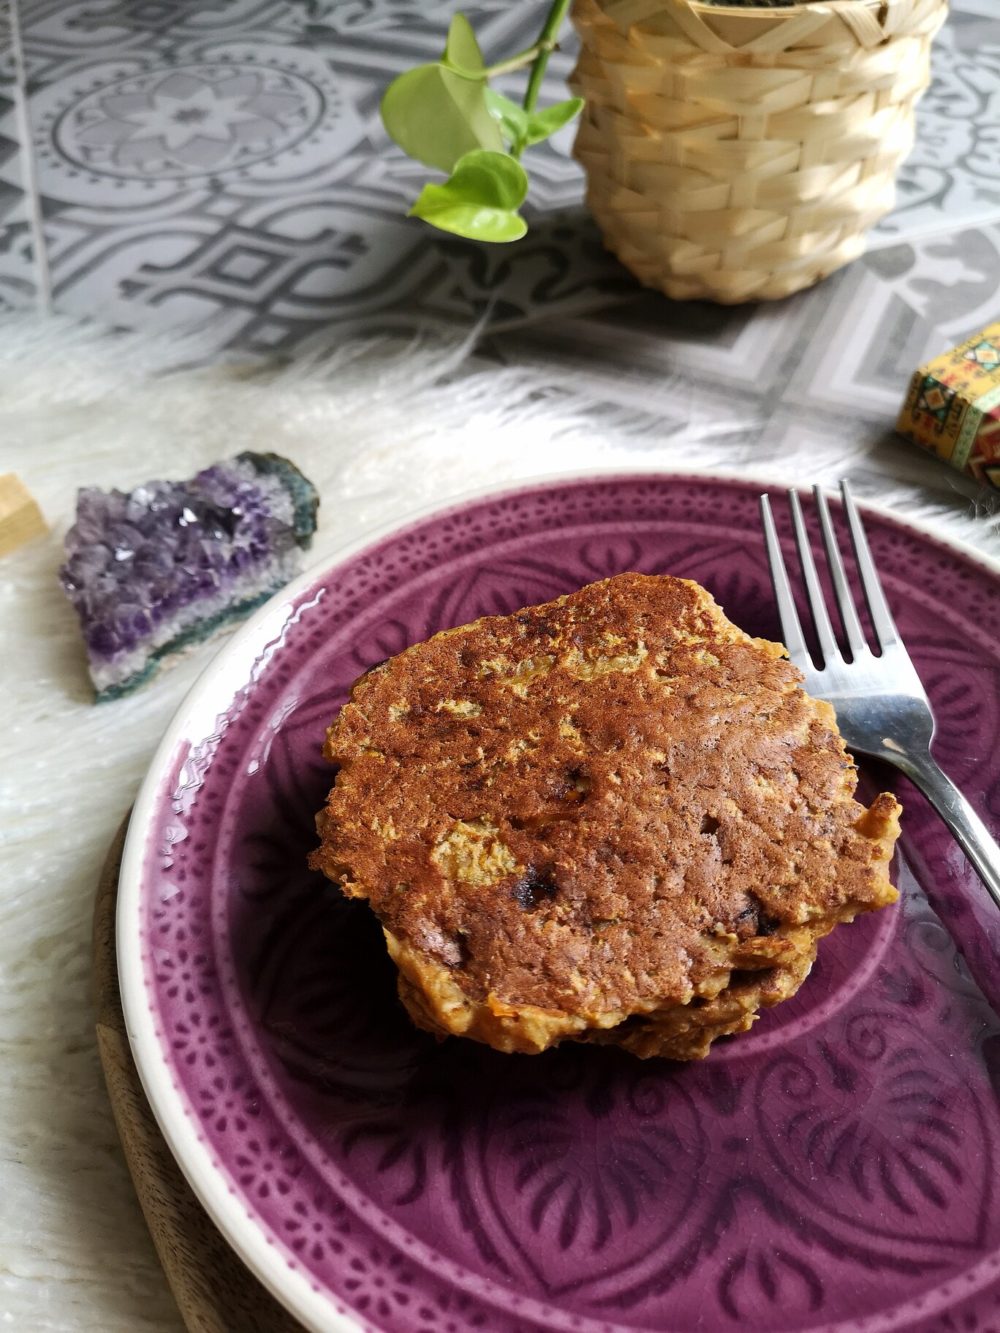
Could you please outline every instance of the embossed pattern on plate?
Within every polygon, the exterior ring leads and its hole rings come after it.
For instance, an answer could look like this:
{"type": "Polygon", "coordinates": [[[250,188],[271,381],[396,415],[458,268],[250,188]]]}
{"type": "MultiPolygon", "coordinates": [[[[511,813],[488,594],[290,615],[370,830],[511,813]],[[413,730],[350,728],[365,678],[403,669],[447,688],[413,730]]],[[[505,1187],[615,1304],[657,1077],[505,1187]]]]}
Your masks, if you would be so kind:
{"type": "MultiPolygon", "coordinates": [[[[541,1057],[507,1057],[455,1039],[440,1045],[412,1028],[395,1000],[392,969],[371,916],[304,867],[330,774],[319,754],[324,729],[360,671],[433,631],[489,613],[510,611],[626,569],[676,573],[702,581],[745,629],[777,637],[753,485],[712,479],[646,476],[557,483],[475,501],[416,524],[322,573],[286,607],[244,634],[241,659],[256,664],[238,677],[229,648],[199,688],[215,724],[190,734],[151,781],[156,788],[133,934],[125,921],[121,941],[140,958],[154,1038],[136,1048],[161,1121],[186,1117],[199,1142],[181,1160],[208,1202],[221,1181],[240,1211],[215,1215],[242,1253],[247,1231],[269,1244],[262,1274],[313,1327],[335,1326],[336,1314],[379,1329],[429,1333],[546,1328],[574,1330],[976,1329],[990,1326],[1000,1295],[1000,1203],[995,1186],[1000,1139],[1000,993],[992,941],[974,927],[975,879],[913,789],[906,789],[900,906],[836,931],[802,993],[696,1066],[637,1061],[614,1051],[569,1046],[541,1057]]],[[[991,572],[923,535],[871,514],[866,526],[898,620],[941,719],[940,757],[988,819],[1000,820],[1000,641],[1000,582],[991,572]]]]}

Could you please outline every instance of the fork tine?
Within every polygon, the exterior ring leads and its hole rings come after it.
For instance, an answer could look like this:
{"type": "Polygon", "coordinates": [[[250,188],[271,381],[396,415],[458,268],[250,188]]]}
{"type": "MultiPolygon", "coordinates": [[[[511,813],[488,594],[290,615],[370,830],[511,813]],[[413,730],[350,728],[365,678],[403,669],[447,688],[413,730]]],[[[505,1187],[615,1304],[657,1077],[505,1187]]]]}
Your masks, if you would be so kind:
{"type": "Polygon", "coordinates": [[[823,665],[840,656],[839,649],[825,602],[807,532],[798,493],[793,489],[788,492],[799,558],[806,586],[810,609],[820,648],[823,665]]]}
{"type": "Polygon", "coordinates": [[[858,616],[853,597],[847,578],[842,556],[833,527],[826,495],[820,486],[814,486],[814,494],[819,514],[827,560],[835,590],[841,620],[853,659],[867,648],[867,642],[858,616]]]}
{"type": "Polygon", "coordinates": [[[784,642],[792,661],[803,659],[811,665],[805,641],[780,548],[768,494],[760,496],[760,509],[771,576],[784,642]]]}
{"type": "Polygon", "coordinates": [[[899,642],[899,634],[885,598],[860,518],[846,481],[841,481],[841,492],[854,548],[857,564],[878,644],[882,649],[899,642]]]}

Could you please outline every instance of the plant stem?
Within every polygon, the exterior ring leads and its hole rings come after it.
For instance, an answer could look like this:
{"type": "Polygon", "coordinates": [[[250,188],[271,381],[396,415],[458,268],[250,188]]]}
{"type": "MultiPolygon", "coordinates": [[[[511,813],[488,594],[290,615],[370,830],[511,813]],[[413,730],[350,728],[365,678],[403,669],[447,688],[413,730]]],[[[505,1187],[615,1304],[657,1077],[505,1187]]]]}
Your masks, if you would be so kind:
{"type": "Polygon", "coordinates": [[[531,64],[538,56],[540,52],[540,46],[536,44],[530,48],[488,67],[483,71],[488,78],[512,72],[531,64]]]}
{"type": "Polygon", "coordinates": [[[569,8],[571,0],[553,0],[537,44],[538,53],[534,60],[523,101],[523,109],[530,113],[535,110],[546,68],[552,51],[555,47],[557,35],[569,8]]]}

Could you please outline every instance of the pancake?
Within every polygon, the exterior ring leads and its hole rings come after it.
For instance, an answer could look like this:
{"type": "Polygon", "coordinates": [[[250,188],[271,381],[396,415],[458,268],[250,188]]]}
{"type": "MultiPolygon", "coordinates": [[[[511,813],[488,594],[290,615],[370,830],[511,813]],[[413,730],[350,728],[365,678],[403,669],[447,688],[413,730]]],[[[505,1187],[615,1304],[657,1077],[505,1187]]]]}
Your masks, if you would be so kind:
{"type": "Polygon", "coordinates": [[[506,1051],[537,1053],[565,1039],[615,1042],[641,1056],[702,1057],[717,1037],[748,1029],[761,1008],[793,995],[809,971],[819,938],[842,922],[896,900],[887,874],[901,807],[884,793],[867,809],[855,800],[856,772],[828,704],[807,697],[782,645],[750,637],[730,622],[709,594],[693,581],[625,573],[509,616],[487,617],[419,643],[361,677],[327,734],[324,754],[339,769],[325,808],[316,818],[321,845],[310,860],[349,896],[368,899],[400,973],[400,995],[416,1024],[439,1035],[461,1034],[506,1051]]]}

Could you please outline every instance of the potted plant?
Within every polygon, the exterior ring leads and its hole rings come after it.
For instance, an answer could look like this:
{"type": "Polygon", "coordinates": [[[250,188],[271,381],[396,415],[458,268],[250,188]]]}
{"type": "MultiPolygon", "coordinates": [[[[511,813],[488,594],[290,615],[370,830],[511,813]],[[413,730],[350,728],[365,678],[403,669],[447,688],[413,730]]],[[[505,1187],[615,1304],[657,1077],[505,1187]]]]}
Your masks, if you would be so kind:
{"type": "Polygon", "coordinates": [[[476,240],[510,242],[527,229],[519,210],[530,188],[522,158],[526,150],[583,112],[574,151],[588,173],[587,201],[608,246],[641,281],[676,298],[705,297],[727,303],[782,297],[814,283],[861,254],[868,229],[893,206],[895,173],[913,143],[915,102],[928,84],[931,41],[947,15],[947,0],[811,0],[721,4],[714,0],[573,0],[572,19],[582,41],[579,61],[570,81],[574,96],[542,109],[538,104],[543,73],[570,7],[570,0],[554,0],[532,47],[489,65],[466,18],[454,16],[441,60],[406,72],[389,85],[381,108],[386,130],[407,153],[448,176],[424,187],[410,212],[433,225],[476,240]],[[491,87],[493,78],[523,68],[527,73],[524,99],[517,103],[491,87]]]}

